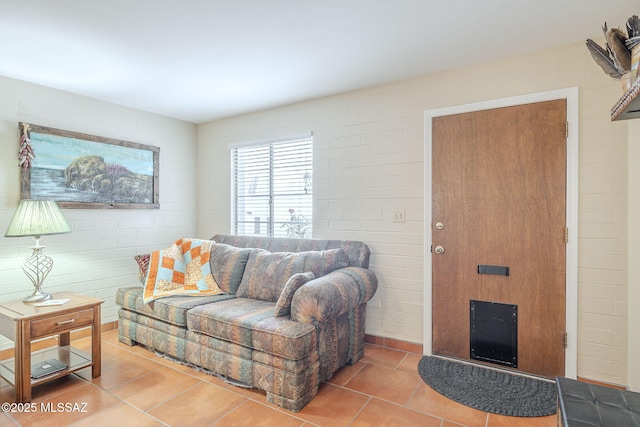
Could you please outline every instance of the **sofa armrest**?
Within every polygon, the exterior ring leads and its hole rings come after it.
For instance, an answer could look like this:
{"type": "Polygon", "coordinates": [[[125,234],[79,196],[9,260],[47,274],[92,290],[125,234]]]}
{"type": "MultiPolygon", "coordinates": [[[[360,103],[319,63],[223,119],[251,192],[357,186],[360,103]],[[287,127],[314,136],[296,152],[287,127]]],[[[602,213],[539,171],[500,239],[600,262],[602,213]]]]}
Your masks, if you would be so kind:
{"type": "Polygon", "coordinates": [[[371,270],[355,267],[345,267],[310,281],[299,288],[294,294],[291,307],[291,319],[297,321],[305,323],[328,322],[370,300],[377,290],[377,278],[371,270]]]}

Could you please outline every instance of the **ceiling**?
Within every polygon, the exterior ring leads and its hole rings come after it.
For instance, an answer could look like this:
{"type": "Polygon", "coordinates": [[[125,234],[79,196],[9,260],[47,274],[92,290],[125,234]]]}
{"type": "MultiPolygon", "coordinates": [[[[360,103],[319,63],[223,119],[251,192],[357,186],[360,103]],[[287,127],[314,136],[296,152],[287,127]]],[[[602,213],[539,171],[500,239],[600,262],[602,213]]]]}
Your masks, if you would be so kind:
{"type": "Polygon", "coordinates": [[[624,27],[628,17],[640,13],[639,0],[459,0],[455,1],[405,0],[0,0],[0,75],[18,79],[195,123],[203,122],[478,63],[583,41],[590,37],[602,43],[601,25],[606,21],[610,27],[624,27]]]}

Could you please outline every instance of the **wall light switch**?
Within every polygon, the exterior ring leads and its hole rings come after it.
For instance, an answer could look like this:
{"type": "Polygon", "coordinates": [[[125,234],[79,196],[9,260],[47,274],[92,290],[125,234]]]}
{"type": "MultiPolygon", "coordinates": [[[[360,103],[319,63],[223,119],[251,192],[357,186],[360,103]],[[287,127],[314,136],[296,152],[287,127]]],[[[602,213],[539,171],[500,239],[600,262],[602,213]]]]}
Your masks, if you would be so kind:
{"type": "Polygon", "coordinates": [[[394,210],[393,211],[393,217],[392,221],[395,223],[402,223],[406,222],[406,211],[403,209],[396,209],[394,210]]]}

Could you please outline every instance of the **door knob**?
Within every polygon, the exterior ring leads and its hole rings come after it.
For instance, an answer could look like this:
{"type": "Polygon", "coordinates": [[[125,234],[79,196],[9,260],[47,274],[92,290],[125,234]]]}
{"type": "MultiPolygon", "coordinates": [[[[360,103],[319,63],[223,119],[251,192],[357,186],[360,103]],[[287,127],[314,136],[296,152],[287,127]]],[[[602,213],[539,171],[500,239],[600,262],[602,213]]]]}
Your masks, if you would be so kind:
{"type": "Polygon", "coordinates": [[[439,221],[435,223],[435,228],[438,230],[442,230],[444,228],[444,224],[441,222],[439,221]]]}
{"type": "Polygon", "coordinates": [[[435,249],[435,253],[438,254],[443,254],[445,251],[444,247],[440,246],[436,246],[435,249]]]}

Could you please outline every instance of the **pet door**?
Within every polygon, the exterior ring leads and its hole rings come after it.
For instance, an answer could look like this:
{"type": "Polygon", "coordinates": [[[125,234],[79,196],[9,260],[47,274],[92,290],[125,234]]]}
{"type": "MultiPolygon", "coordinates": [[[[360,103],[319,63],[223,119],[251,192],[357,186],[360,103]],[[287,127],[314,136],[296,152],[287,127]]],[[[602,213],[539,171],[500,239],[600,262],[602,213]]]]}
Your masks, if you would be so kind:
{"type": "Polygon", "coordinates": [[[470,305],[470,358],[511,367],[517,369],[517,305],[471,300],[470,305]]]}

